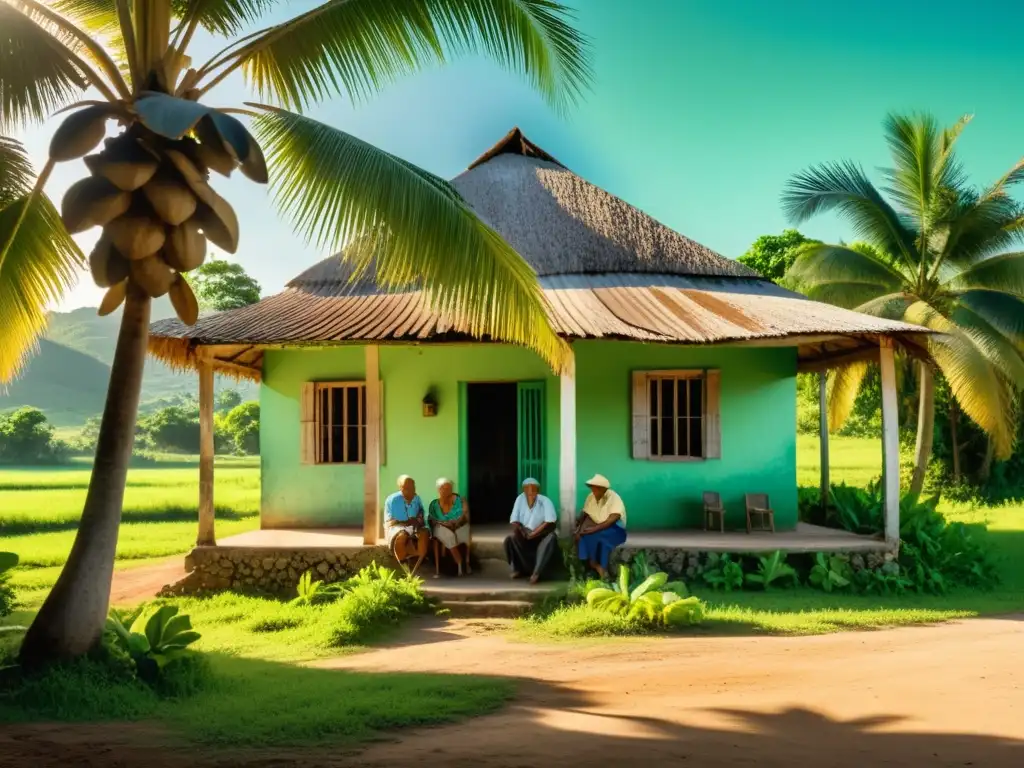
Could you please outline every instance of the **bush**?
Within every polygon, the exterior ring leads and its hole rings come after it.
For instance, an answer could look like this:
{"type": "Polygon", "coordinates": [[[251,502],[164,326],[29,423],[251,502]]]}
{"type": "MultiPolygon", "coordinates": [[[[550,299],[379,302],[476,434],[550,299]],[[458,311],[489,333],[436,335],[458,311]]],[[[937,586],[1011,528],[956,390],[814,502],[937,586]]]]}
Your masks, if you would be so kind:
{"type": "Polygon", "coordinates": [[[150,685],[157,686],[164,682],[169,669],[187,657],[187,647],[201,638],[199,634],[193,630],[188,615],[178,615],[178,607],[172,604],[166,604],[153,609],[141,608],[131,614],[123,615],[113,609],[107,621],[105,639],[111,653],[131,660],[139,678],[150,685]]]}
{"type": "Polygon", "coordinates": [[[643,577],[643,581],[630,581],[631,571],[626,565],[620,565],[618,581],[610,587],[604,583],[587,592],[586,601],[588,606],[596,611],[625,616],[628,621],[647,628],[670,627],[698,624],[703,620],[704,612],[703,604],[695,597],[689,597],[687,587],[681,582],[668,583],[668,574],[659,571],[650,572],[645,557],[636,564],[635,575],[643,577]]]}
{"type": "Polygon", "coordinates": [[[9,572],[18,564],[19,560],[18,556],[13,553],[0,551],[0,618],[10,615],[16,605],[15,593],[8,580],[9,572]]]}
{"type": "Polygon", "coordinates": [[[70,446],[54,437],[54,429],[42,411],[34,407],[26,406],[7,414],[0,414],[0,463],[34,465],[45,465],[65,463],[70,455],[70,446]]]}

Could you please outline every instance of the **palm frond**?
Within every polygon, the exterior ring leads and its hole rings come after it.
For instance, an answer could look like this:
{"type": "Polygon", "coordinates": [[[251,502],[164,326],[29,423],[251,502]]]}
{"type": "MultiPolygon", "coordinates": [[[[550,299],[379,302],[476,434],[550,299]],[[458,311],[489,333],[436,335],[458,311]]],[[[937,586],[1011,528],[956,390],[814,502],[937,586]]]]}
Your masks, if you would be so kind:
{"type": "Polygon", "coordinates": [[[903,293],[892,293],[873,298],[862,304],[852,307],[855,311],[890,320],[903,320],[906,310],[914,301],[913,297],[903,293]]]}
{"type": "Polygon", "coordinates": [[[893,158],[893,167],[885,170],[889,193],[904,210],[915,215],[921,228],[925,228],[935,194],[940,190],[959,187],[965,179],[962,168],[956,159],[953,150],[956,140],[970,119],[967,115],[950,129],[940,130],[936,120],[930,115],[907,115],[889,114],[884,122],[884,133],[893,158]]]}
{"type": "Polygon", "coordinates": [[[1024,345],[1024,299],[1013,294],[995,290],[973,289],[957,294],[958,304],[965,306],[1009,338],[1024,345]]]}
{"type": "Polygon", "coordinates": [[[0,1],[0,132],[9,132],[45,120],[52,112],[69,104],[89,86],[88,66],[74,55],[44,26],[10,5],[0,1]]]}
{"type": "Polygon", "coordinates": [[[1009,338],[1006,334],[966,305],[960,303],[950,315],[950,321],[970,337],[996,370],[1000,371],[1007,380],[1017,389],[1024,389],[1024,358],[1022,354],[1023,347],[1014,343],[1018,340],[1009,338]]]}
{"type": "Polygon", "coordinates": [[[941,235],[943,241],[932,244],[939,256],[931,270],[933,278],[939,274],[940,267],[950,264],[960,268],[1024,242],[1024,230],[1017,228],[1024,214],[1020,204],[1003,192],[983,196],[963,194],[935,220],[936,234],[941,235]]]}
{"type": "Polygon", "coordinates": [[[949,287],[957,289],[982,289],[1009,293],[1024,298],[1024,252],[1011,252],[978,261],[958,273],[948,283],[949,287]]]}
{"type": "Polygon", "coordinates": [[[791,178],[785,186],[781,201],[784,212],[792,223],[801,224],[817,214],[834,211],[851,224],[858,239],[865,240],[903,261],[908,267],[916,268],[919,258],[915,243],[916,235],[873,185],[858,165],[849,162],[813,166],[791,178]]]}
{"type": "Polygon", "coordinates": [[[172,0],[171,4],[173,16],[186,22],[195,17],[200,26],[210,33],[224,37],[236,35],[248,26],[257,22],[276,6],[285,5],[284,0],[172,0]]]}
{"type": "Polygon", "coordinates": [[[26,190],[32,188],[31,179],[22,176],[28,159],[17,160],[17,150],[8,139],[0,143],[0,171],[16,170],[12,175],[0,174],[0,243],[9,243],[0,267],[0,335],[0,383],[9,382],[18,374],[38,335],[46,325],[46,307],[53,301],[59,300],[74,283],[76,268],[83,263],[82,254],[65,229],[58,212],[46,197],[38,194],[30,197],[26,190]],[[27,200],[29,207],[22,217],[22,211],[27,200]]]}
{"type": "Polygon", "coordinates": [[[485,54],[507,69],[525,74],[532,85],[550,102],[560,108],[575,100],[590,83],[589,43],[572,25],[569,10],[552,0],[331,0],[296,18],[267,30],[224,59],[225,68],[211,81],[201,84],[206,91],[240,65],[263,98],[299,111],[335,94],[363,101],[397,78],[445,61],[450,54],[485,54]]]}
{"type": "Polygon", "coordinates": [[[267,156],[276,203],[299,233],[322,248],[346,248],[345,257],[355,264],[357,273],[375,264],[377,282],[386,288],[421,285],[434,311],[451,320],[459,331],[529,347],[559,370],[567,349],[548,323],[545,301],[533,270],[500,236],[478,219],[447,182],[346,133],[293,113],[274,109],[256,118],[255,130],[267,156]]]}
{"type": "Polygon", "coordinates": [[[23,145],[18,141],[9,137],[0,136],[0,208],[5,207],[19,198],[23,197],[32,189],[34,182],[34,172],[23,145]]]}
{"type": "Polygon", "coordinates": [[[924,302],[917,302],[907,309],[906,320],[927,327],[940,333],[929,340],[929,351],[949,384],[952,392],[963,411],[991,437],[997,457],[1005,459],[1011,454],[1016,427],[1011,388],[1007,380],[991,362],[972,335],[957,326],[934,308],[924,302]]]}
{"type": "Polygon", "coordinates": [[[833,432],[838,431],[843,425],[851,413],[869,366],[867,362],[858,362],[831,370],[827,375],[826,393],[828,405],[828,418],[829,430],[833,432]]]}
{"type": "Polygon", "coordinates": [[[887,263],[875,251],[856,250],[852,247],[819,243],[807,243],[799,248],[793,264],[787,272],[810,297],[847,307],[855,306],[878,296],[901,291],[904,287],[905,279],[898,269],[887,263]]]}

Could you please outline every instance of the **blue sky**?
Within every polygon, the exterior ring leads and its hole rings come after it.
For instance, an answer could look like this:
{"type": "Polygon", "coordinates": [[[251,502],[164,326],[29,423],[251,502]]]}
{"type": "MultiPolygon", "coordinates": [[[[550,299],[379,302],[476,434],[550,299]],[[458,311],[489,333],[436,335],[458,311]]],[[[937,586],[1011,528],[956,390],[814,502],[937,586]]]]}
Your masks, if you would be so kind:
{"type": "MultiPolygon", "coordinates": [[[[736,257],[760,234],[779,232],[787,225],[777,201],[788,176],[816,162],[851,158],[872,172],[888,160],[879,125],[888,111],[928,110],[947,124],[966,112],[976,116],[959,143],[962,158],[976,183],[989,183],[1024,154],[1024,101],[1019,98],[1024,52],[1017,39],[1024,24],[1024,4],[1009,1],[879,0],[839,3],[808,0],[568,0],[593,43],[595,76],[592,92],[564,118],[554,114],[520,79],[481,59],[468,59],[403,80],[369,102],[354,106],[339,98],[311,114],[445,177],[454,176],[514,125],[579,174],[724,255],[736,257]]],[[[227,180],[215,177],[215,186],[237,207],[243,232],[238,258],[271,294],[306,266],[327,255],[303,243],[275,213],[266,190],[238,177],[227,180]]],[[[251,97],[238,77],[214,90],[209,103],[225,107],[251,97]]],[[[801,228],[812,236],[832,240],[850,235],[834,218],[824,217],[801,228]]],[[[84,278],[61,308],[97,304],[101,292],[84,278]]],[[[58,201],[65,187],[85,172],[78,163],[61,167],[47,191],[58,201]]],[[[52,125],[23,137],[38,162],[44,157],[52,125]]],[[[200,39],[193,51],[194,60],[217,49],[214,40],[200,39]]],[[[289,4],[297,11],[314,4],[306,0],[289,4]]],[[[81,240],[89,248],[96,235],[81,240]]]]}

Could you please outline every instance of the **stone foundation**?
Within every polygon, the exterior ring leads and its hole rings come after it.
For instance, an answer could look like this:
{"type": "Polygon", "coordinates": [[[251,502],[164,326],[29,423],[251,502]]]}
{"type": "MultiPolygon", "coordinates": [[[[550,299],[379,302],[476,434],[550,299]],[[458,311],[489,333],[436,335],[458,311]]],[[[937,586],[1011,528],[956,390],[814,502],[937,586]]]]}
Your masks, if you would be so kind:
{"type": "Polygon", "coordinates": [[[396,569],[398,565],[385,546],[344,549],[286,549],[231,547],[197,547],[186,557],[185,566],[190,573],[182,580],[163,589],[161,596],[190,595],[229,589],[283,596],[294,596],[298,581],[304,572],[311,570],[315,579],[330,583],[347,579],[372,562],[396,569]]]}

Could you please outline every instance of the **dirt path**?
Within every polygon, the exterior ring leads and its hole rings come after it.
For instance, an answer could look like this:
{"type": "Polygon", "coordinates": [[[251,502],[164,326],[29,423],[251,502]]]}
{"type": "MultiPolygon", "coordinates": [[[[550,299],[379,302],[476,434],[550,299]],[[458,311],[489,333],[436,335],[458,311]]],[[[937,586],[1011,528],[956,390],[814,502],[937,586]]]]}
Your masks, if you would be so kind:
{"type": "Polygon", "coordinates": [[[114,570],[111,592],[111,604],[115,606],[130,606],[154,598],[163,587],[181,580],[186,575],[183,556],[178,555],[159,562],[135,567],[114,570]]]}
{"type": "Polygon", "coordinates": [[[947,766],[1024,767],[1024,616],[894,630],[796,638],[682,638],[575,645],[540,646],[513,642],[479,621],[419,626],[402,639],[402,657],[386,649],[320,664],[332,668],[394,671],[405,663],[418,670],[522,677],[520,697],[501,713],[445,727],[404,731],[398,740],[376,743],[354,756],[319,750],[219,753],[144,746],[162,738],[148,726],[36,726],[0,729],[0,765],[116,765],[179,766],[182,758],[194,765],[324,766],[469,765],[479,768],[666,765],[714,766],[947,766]]]}

